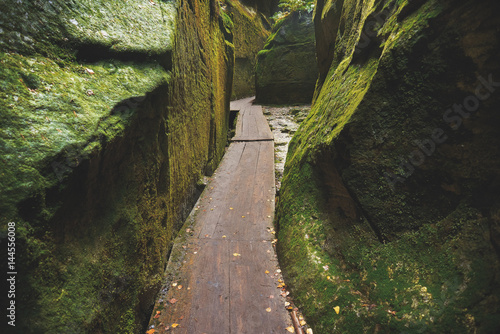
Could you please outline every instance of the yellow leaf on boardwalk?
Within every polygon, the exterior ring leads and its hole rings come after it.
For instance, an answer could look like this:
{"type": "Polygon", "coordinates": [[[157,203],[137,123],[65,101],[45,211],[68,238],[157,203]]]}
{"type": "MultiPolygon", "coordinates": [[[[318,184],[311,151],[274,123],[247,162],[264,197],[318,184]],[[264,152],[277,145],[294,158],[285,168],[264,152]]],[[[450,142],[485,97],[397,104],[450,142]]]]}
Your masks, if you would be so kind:
{"type": "Polygon", "coordinates": [[[338,314],[339,314],[340,311],[340,307],[339,306],[335,306],[334,309],[337,315],[338,314]]]}
{"type": "Polygon", "coordinates": [[[233,256],[237,257],[242,255],[238,253],[233,253],[233,256]]]}
{"type": "Polygon", "coordinates": [[[266,307],[266,312],[268,312],[268,313],[272,311],[272,310],[269,306],[267,309],[266,307]]]}
{"type": "Polygon", "coordinates": [[[287,331],[291,333],[294,333],[295,331],[293,326],[290,326],[286,328],[287,331]]]}

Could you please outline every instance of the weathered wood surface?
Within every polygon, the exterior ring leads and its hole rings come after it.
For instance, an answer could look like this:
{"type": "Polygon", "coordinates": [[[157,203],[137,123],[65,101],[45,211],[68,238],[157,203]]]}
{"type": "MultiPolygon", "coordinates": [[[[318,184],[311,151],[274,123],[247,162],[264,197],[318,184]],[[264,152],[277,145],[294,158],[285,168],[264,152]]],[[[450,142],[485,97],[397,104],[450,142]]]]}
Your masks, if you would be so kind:
{"type": "Polygon", "coordinates": [[[274,239],[272,222],[273,218],[275,193],[274,182],[274,150],[271,132],[259,106],[251,106],[251,98],[232,103],[232,110],[240,110],[236,135],[239,139],[231,144],[221,164],[212,178],[176,242],[166,273],[166,281],[160,297],[155,306],[150,324],[157,333],[216,334],[235,333],[288,333],[285,328],[292,324],[277,282],[281,277],[272,243],[274,239]],[[245,138],[262,138],[262,140],[245,142],[245,138]]]}
{"type": "Polygon", "coordinates": [[[253,98],[242,99],[231,103],[231,110],[238,110],[239,112],[235,131],[235,135],[232,139],[233,142],[238,141],[260,141],[258,140],[272,141],[273,137],[272,133],[265,118],[262,113],[262,106],[252,104],[253,98]]]}

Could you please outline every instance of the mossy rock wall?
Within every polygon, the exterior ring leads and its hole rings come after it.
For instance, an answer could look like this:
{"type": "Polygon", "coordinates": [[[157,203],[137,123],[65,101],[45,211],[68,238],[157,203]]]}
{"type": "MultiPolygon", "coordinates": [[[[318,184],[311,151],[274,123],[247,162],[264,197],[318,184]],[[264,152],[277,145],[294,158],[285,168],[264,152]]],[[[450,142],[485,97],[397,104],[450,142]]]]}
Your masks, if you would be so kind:
{"type": "Polygon", "coordinates": [[[500,99],[500,40],[496,31],[500,23],[497,14],[500,5],[495,1],[326,1],[317,2],[315,14],[320,79],[311,112],[292,139],[277,207],[278,250],[285,276],[296,301],[316,333],[495,333],[499,331],[500,304],[499,263],[500,138],[498,130],[500,99]]]}
{"type": "Polygon", "coordinates": [[[235,54],[234,78],[232,92],[232,99],[239,99],[251,96],[255,96],[255,68],[257,60],[257,53],[263,48],[266,41],[270,34],[270,25],[267,18],[260,12],[256,11],[251,7],[247,7],[236,1],[228,3],[227,11],[233,23],[235,54]]]}
{"type": "Polygon", "coordinates": [[[269,17],[270,16],[277,10],[278,10],[278,6],[279,0],[240,0],[243,4],[247,6],[251,6],[256,11],[260,12],[269,17]]]}
{"type": "MultiPolygon", "coordinates": [[[[147,322],[163,273],[171,241],[199,192],[196,185],[200,177],[213,171],[222,157],[227,139],[229,105],[234,57],[231,28],[224,22],[218,1],[205,0],[187,1],[48,1],[9,1],[2,10],[0,24],[0,125],[0,211],[1,245],[5,245],[8,222],[16,223],[16,324],[15,333],[139,333],[147,322]]],[[[6,259],[2,256],[2,268],[7,268],[6,259]]]]}
{"type": "Polygon", "coordinates": [[[256,98],[259,103],[277,104],[292,103],[310,103],[312,99],[316,82],[318,76],[316,59],[314,26],[312,19],[312,13],[300,12],[293,12],[286,17],[277,22],[273,28],[272,33],[263,49],[258,53],[256,69],[256,98]]]}

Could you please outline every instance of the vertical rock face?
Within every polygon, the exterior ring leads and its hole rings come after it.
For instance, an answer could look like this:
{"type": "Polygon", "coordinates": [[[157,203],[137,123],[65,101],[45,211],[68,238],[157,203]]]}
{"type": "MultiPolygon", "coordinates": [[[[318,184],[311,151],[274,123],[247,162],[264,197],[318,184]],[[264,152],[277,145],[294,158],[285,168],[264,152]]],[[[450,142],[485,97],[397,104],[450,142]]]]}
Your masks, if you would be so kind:
{"type": "Polygon", "coordinates": [[[262,51],[258,54],[256,70],[256,98],[261,103],[311,103],[315,86],[318,75],[316,61],[314,33],[314,26],[312,20],[312,15],[304,12],[293,12],[274,26],[273,31],[262,51]]]}
{"type": "Polygon", "coordinates": [[[251,96],[255,96],[255,69],[257,58],[257,54],[263,47],[270,33],[269,31],[270,25],[265,16],[260,12],[256,11],[250,7],[243,6],[237,1],[228,3],[227,11],[231,16],[233,24],[235,53],[234,79],[232,93],[232,99],[238,99],[251,96]]]}
{"type": "Polygon", "coordinates": [[[277,212],[279,227],[279,251],[290,286],[315,333],[348,332],[441,332],[492,333],[498,331],[499,303],[499,194],[500,138],[498,129],[500,98],[499,20],[496,14],[499,8],[496,1],[383,1],[369,2],[324,0],[317,3],[315,18],[320,78],[311,112],[294,137],[290,146],[277,212]],[[340,312],[332,311],[338,305],[340,312]]]}
{"type": "Polygon", "coordinates": [[[167,1],[53,1],[49,2],[27,1],[8,1],[0,16],[0,86],[0,157],[0,227],[4,246],[8,222],[16,224],[17,313],[16,328],[21,333],[140,333],[160,283],[169,245],[176,228],[196,196],[196,183],[203,174],[212,172],[222,156],[227,139],[228,115],[234,56],[231,31],[217,0],[167,1]]]}
{"type": "Polygon", "coordinates": [[[270,16],[277,10],[278,6],[279,0],[241,0],[241,1],[244,5],[251,6],[257,11],[258,11],[266,15],[266,16],[270,16]]]}

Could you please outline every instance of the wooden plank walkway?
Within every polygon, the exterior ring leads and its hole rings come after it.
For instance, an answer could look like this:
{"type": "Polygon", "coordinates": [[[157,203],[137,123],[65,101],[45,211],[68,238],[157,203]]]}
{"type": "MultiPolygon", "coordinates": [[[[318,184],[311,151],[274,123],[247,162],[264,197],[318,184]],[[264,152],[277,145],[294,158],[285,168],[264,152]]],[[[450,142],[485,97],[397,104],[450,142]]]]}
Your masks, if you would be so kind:
{"type": "Polygon", "coordinates": [[[181,234],[176,240],[166,272],[165,283],[155,306],[147,333],[219,334],[262,333],[286,333],[291,321],[285,307],[285,300],[281,295],[281,276],[273,246],[273,223],[275,190],[274,183],[274,147],[272,134],[259,106],[251,105],[251,98],[233,102],[230,110],[239,110],[236,133],[223,160],[186,223],[181,234]]]}

